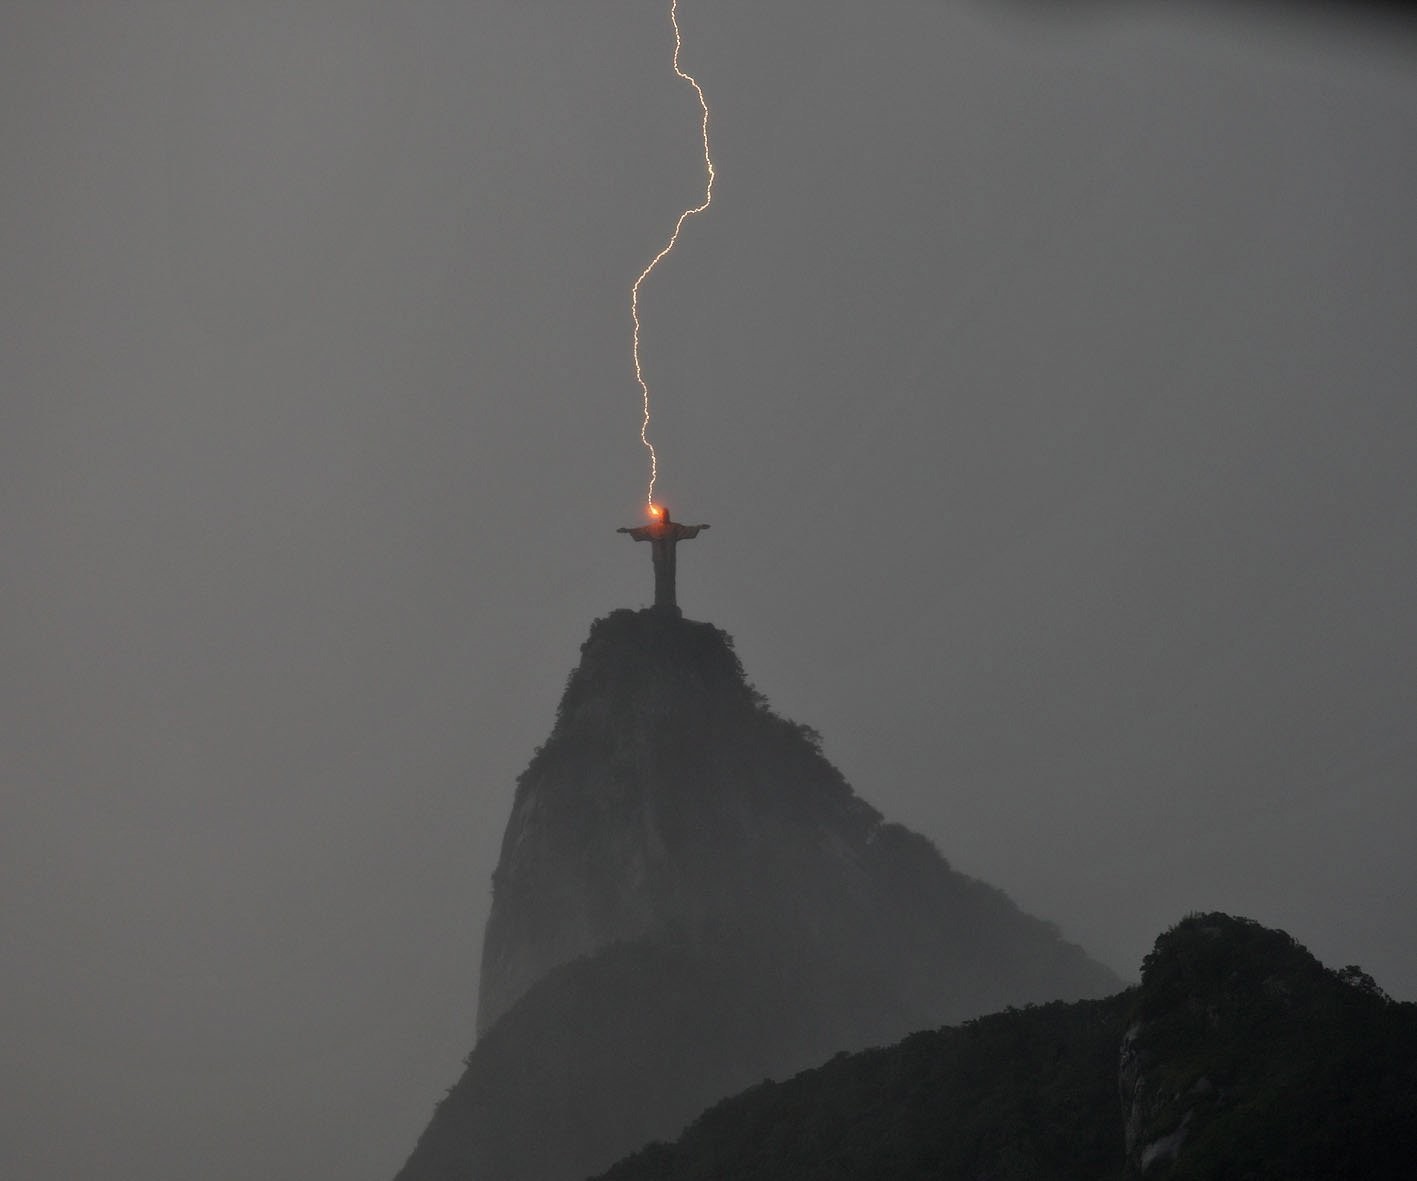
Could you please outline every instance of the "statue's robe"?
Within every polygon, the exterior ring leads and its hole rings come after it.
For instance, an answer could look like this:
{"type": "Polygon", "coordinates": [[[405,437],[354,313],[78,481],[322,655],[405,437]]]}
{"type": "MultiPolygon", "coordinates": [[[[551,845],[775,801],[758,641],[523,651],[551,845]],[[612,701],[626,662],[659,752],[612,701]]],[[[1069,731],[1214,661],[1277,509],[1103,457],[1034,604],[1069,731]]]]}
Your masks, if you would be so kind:
{"type": "Polygon", "coordinates": [[[672,521],[666,509],[660,518],[644,526],[619,528],[618,532],[627,533],[636,541],[647,541],[651,542],[655,585],[655,608],[677,611],[676,590],[676,548],[679,541],[695,538],[701,530],[709,528],[708,524],[688,525],[672,521]]]}

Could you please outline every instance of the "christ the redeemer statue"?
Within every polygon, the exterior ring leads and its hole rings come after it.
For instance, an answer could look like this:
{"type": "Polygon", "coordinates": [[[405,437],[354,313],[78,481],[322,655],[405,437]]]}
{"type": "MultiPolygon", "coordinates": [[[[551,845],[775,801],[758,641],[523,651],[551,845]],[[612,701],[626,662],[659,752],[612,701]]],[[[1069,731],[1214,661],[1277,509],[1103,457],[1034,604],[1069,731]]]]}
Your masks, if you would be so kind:
{"type": "Polygon", "coordinates": [[[617,532],[630,534],[635,541],[650,541],[655,583],[655,608],[679,614],[675,591],[676,549],[677,542],[694,538],[701,530],[709,528],[707,524],[689,525],[673,522],[667,509],[662,506],[651,510],[656,518],[648,525],[637,527],[620,527],[617,532]]]}

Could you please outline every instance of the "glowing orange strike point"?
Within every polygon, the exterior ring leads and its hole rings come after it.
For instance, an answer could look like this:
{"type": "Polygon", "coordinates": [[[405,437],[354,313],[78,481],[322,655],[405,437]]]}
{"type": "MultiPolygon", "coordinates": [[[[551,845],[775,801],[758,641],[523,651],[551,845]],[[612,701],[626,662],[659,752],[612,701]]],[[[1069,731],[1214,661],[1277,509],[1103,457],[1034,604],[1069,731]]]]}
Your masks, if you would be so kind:
{"type": "Polygon", "coordinates": [[[681,68],[679,61],[682,41],[677,15],[677,0],[671,0],[670,16],[675,42],[673,61],[674,73],[694,88],[702,111],[701,131],[707,180],[703,203],[681,212],[667,243],[654,257],[633,284],[631,295],[631,309],[633,325],[633,360],[636,378],[642,390],[643,416],[640,432],[641,442],[649,452],[650,466],[647,500],[650,514],[658,518],[663,512],[654,503],[654,491],[658,473],[657,453],[648,436],[650,417],[650,391],[644,376],[640,356],[640,337],[639,294],[641,286],[661,261],[674,248],[685,220],[706,210],[712,201],[715,172],[709,149],[709,110],[703,90],[697,80],[681,68]]]}
{"type": "Polygon", "coordinates": [[[651,524],[635,527],[621,527],[617,532],[630,534],[634,541],[650,541],[655,583],[655,609],[677,616],[681,614],[676,601],[675,583],[676,549],[679,542],[695,538],[701,531],[710,527],[706,524],[688,525],[673,521],[666,507],[650,502],[648,512],[654,519],[651,524]]]}

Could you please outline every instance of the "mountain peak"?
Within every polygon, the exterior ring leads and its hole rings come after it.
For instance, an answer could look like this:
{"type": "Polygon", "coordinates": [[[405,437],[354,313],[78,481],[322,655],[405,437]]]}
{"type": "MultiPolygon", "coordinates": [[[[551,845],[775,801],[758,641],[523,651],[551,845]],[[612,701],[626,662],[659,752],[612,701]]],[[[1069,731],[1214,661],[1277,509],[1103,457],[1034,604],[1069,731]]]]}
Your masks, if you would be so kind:
{"type": "Polygon", "coordinates": [[[1002,892],[955,872],[928,839],[883,819],[824,757],[814,731],[778,716],[747,680],[725,631],[663,610],[617,611],[593,624],[565,688],[550,735],[519,778],[497,868],[483,949],[478,1042],[463,1078],[440,1108],[400,1178],[413,1181],[481,1176],[548,1181],[585,1175],[650,1137],[669,1135],[706,1103],[766,1074],[795,1071],[835,1051],[891,1041],[910,1031],[1012,1004],[1113,992],[1121,983],[1046,923],[1022,913],[1002,892]]]}
{"type": "Polygon", "coordinates": [[[569,677],[551,737],[553,743],[573,728],[610,722],[654,728],[675,720],[688,721],[707,710],[719,711],[726,705],[759,708],[763,699],[749,686],[728,634],[709,623],[692,621],[654,607],[641,610],[619,609],[594,622],[581,649],[581,660],[569,677]]]}
{"type": "Polygon", "coordinates": [[[809,858],[812,849],[830,846],[845,854],[864,847],[881,820],[820,753],[814,732],[776,716],[747,680],[726,631],[651,608],[616,611],[594,623],[564,692],[551,735],[520,778],[494,881],[494,900],[484,946],[478,1029],[485,1029],[535,980],[557,964],[671,922],[761,916],[774,895],[764,876],[775,876],[784,857],[809,858]]]}

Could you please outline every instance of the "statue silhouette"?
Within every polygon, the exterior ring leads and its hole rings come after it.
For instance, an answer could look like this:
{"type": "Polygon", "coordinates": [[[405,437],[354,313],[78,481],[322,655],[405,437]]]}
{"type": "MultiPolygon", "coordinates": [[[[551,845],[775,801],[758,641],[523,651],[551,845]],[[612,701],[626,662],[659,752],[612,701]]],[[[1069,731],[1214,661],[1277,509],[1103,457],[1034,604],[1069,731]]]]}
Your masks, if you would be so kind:
{"type": "Polygon", "coordinates": [[[617,532],[630,534],[634,541],[650,541],[655,584],[654,608],[680,614],[676,599],[676,547],[679,541],[693,539],[701,530],[709,528],[707,524],[687,525],[672,521],[668,509],[660,506],[650,511],[657,515],[650,524],[637,527],[620,527],[617,532]]]}

